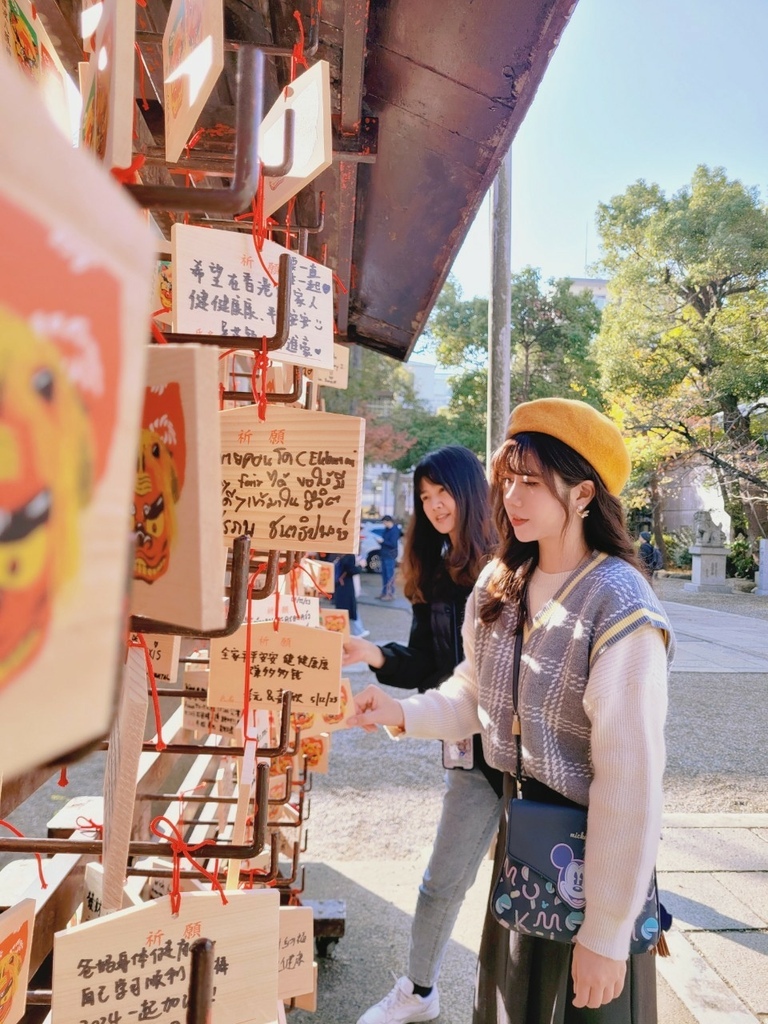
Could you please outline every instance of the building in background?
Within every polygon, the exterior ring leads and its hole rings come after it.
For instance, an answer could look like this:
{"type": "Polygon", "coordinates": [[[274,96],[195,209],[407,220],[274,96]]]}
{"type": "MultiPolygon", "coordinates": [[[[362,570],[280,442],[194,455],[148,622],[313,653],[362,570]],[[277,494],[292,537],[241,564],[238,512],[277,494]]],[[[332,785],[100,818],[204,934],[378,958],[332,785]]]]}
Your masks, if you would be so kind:
{"type": "Polygon", "coordinates": [[[594,302],[598,309],[602,311],[607,303],[608,299],[608,280],[597,278],[572,278],[572,283],[569,290],[573,294],[578,295],[585,291],[590,292],[594,302]]]}

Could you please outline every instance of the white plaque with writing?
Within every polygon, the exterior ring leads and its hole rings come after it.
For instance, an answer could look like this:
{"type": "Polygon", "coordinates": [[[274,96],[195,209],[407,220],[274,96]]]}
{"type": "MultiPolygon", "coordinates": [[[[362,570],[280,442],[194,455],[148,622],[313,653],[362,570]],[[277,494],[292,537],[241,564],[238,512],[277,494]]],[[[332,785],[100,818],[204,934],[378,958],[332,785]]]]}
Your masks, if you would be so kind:
{"type": "MultiPolygon", "coordinates": [[[[172,228],[174,290],[173,331],[231,336],[234,348],[238,338],[257,338],[274,335],[277,315],[277,289],[262,265],[250,234],[175,224],[172,228]]],[[[283,346],[271,353],[275,359],[304,366],[333,369],[333,286],[331,269],[267,240],[263,245],[261,258],[273,280],[277,281],[280,255],[289,253],[292,273],[289,336],[283,346]]]]}
{"type": "Polygon", "coordinates": [[[261,621],[265,622],[274,620],[276,614],[281,623],[297,624],[310,627],[319,627],[320,620],[319,597],[293,595],[285,593],[279,595],[276,613],[276,601],[274,596],[251,602],[251,621],[261,621]]]}
{"type": "Polygon", "coordinates": [[[315,369],[308,370],[307,376],[317,384],[324,386],[343,390],[347,388],[348,384],[350,355],[348,347],[334,342],[333,351],[333,369],[329,370],[315,369]]]}

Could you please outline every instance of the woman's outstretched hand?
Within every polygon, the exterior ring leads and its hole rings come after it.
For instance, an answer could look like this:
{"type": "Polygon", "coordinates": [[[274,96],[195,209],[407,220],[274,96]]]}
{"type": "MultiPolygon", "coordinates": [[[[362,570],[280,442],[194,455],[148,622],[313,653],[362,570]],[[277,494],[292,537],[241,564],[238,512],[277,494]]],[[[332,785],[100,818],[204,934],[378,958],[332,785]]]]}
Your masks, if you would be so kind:
{"type": "Polygon", "coordinates": [[[626,963],[599,955],[583,946],[577,941],[574,946],[572,962],[572,972],[574,992],[573,1006],[596,1009],[618,997],[624,987],[626,968],[626,963]]]}
{"type": "Polygon", "coordinates": [[[372,642],[359,637],[352,636],[344,642],[342,665],[346,666],[359,662],[364,662],[374,668],[381,668],[384,663],[384,656],[380,648],[372,642]]]}
{"type": "Polygon", "coordinates": [[[354,697],[355,714],[346,721],[349,727],[362,727],[365,731],[372,732],[380,725],[402,729],[404,725],[404,714],[400,701],[388,695],[376,685],[370,685],[354,697]]]}

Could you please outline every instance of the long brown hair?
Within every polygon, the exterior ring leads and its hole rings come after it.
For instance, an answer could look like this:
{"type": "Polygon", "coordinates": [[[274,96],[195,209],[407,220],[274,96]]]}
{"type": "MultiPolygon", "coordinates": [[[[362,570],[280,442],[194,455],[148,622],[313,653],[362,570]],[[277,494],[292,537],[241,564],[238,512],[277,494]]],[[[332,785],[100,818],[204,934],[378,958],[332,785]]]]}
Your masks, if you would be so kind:
{"type": "Polygon", "coordinates": [[[568,489],[586,480],[593,481],[596,493],[588,505],[589,515],[584,521],[585,542],[589,548],[621,558],[640,571],[640,567],[633,543],[626,526],[623,508],[617,498],[609,492],[591,465],[570,446],[547,434],[527,431],[508,438],[493,456],[491,471],[491,496],[494,519],[499,537],[497,552],[498,563],[491,575],[484,600],[480,602],[479,615],[484,623],[496,621],[506,603],[514,602],[518,608],[517,622],[520,629],[525,620],[525,591],[529,580],[538,563],[538,542],[518,542],[505,510],[503,500],[503,479],[506,474],[540,473],[543,483],[562,506],[566,514],[566,526],[573,513],[558,484],[559,480],[568,489]]]}
{"type": "Polygon", "coordinates": [[[471,589],[496,544],[496,534],[490,516],[489,489],[482,464],[474,453],[462,446],[448,445],[424,455],[415,468],[413,480],[414,510],[406,534],[403,559],[404,593],[412,603],[423,603],[439,596],[450,584],[471,589]],[[423,480],[446,489],[456,503],[457,541],[455,547],[447,537],[436,530],[427,517],[420,498],[420,489],[423,480]]]}

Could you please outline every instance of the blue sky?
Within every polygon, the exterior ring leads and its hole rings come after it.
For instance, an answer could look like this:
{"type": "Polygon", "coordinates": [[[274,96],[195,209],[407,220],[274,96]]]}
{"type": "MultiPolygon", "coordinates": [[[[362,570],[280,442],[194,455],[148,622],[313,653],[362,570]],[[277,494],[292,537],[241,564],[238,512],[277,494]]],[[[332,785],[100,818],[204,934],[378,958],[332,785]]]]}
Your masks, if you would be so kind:
{"type": "MultiPolygon", "coordinates": [[[[688,183],[697,163],[725,167],[729,176],[759,188],[764,202],[768,195],[768,0],[579,0],[513,146],[512,249],[513,271],[529,264],[541,268],[544,277],[585,276],[585,257],[591,264],[599,255],[594,215],[599,201],[608,201],[640,177],[658,183],[669,193],[688,183]]],[[[465,298],[489,294],[488,202],[481,209],[453,266],[465,298]]]]}

